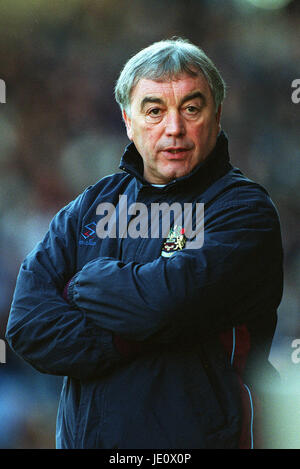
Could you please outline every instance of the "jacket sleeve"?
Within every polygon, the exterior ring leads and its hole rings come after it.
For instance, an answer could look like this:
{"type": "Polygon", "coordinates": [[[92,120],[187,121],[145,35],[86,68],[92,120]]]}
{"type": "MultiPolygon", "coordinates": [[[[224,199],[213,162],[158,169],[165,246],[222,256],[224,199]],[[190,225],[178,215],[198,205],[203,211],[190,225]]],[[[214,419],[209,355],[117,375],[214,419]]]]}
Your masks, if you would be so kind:
{"type": "Polygon", "coordinates": [[[199,335],[222,330],[235,325],[251,321],[256,315],[265,314],[277,307],[280,302],[282,293],[282,252],[280,228],[277,212],[271,201],[248,203],[231,201],[222,204],[213,216],[206,218],[205,224],[204,245],[198,249],[184,249],[169,258],[160,257],[152,262],[142,264],[134,262],[125,263],[112,258],[100,257],[88,263],[72,280],[69,291],[73,304],[85,312],[92,321],[99,326],[112,331],[130,340],[141,341],[157,337],[159,341],[168,342],[187,333],[199,335]]]}
{"type": "Polygon", "coordinates": [[[44,239],[27,257],[20,268],[6,331],[6,337],[9,344],[16,353],[38,370],[45,373],[71,376],[79,379],[95,377],[105,372],[120,360],[120,356],[115,349],[112,342],[112,333],[104,329],[98,324],[93,324],[82,310],[71,307],[62,297],[63,285],[75,273],[76,251],[75,236],[77,223],[70,205],[60,211],[54,218],[50,225],[50,229],[44,239]]]}

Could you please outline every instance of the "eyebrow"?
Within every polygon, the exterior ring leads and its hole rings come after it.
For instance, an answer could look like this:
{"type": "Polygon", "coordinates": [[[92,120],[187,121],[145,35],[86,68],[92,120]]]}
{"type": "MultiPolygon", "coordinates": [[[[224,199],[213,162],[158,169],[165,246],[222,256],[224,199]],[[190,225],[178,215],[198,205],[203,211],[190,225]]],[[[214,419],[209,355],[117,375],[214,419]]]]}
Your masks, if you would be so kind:
{"type": "Polygon", "coordinates": [[[145,96],[141,102],[141,107],[140,105],[141,110],[141,112],[144,108],[146,104],[151,103],[162,104],[164,103],[163,100],[157,97],[145,96]]]}
{"type": "Polygon", "coordinates": [[[196,92],[191,93],[183,98],[181,102],[180,103],[181,105],[188,101],[199,98],[202,102],[204,106],[206,103],[206,99],[205,95],[201,92],[200,91],[196,91],[196,92]]]}
{"type": "MultiPolygon", "coordinates": [[[[180,105],[181,105],[188,101],[195,99],[200,98],[204,106],[206,103],[206,99],[204,95],[204,94],[199,91],[197,91],[187,95],[180,101],[180,105]]],[[[161,98],[150,96],[145,96],[141,102],[141,111],[144,109],[145,105],[149,103],[164,104],[164,102],[161,98]]]]}

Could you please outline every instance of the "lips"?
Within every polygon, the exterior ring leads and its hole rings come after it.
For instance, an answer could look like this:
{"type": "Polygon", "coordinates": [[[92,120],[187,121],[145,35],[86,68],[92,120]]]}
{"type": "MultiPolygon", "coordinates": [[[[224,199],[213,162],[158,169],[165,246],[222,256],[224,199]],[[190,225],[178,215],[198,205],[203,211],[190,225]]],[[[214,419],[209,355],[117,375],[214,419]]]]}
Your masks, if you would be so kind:
{"type": "Polygon", "coordinates": [[[162,151],[164,155],[165,156],[169,159],[182,159],[186,156],[187,152],[191,149],[183,147],[182,147],[167,147],[169,148],[164,148],[162,151]]]}
{"type": "Polygon", "coordinates": [[[170,148],[166,148],[162,151],[166,151],[172,153],[176,153],[183,152],[188,150],[187,148],[179,147],[168,147],[170,148]]]}

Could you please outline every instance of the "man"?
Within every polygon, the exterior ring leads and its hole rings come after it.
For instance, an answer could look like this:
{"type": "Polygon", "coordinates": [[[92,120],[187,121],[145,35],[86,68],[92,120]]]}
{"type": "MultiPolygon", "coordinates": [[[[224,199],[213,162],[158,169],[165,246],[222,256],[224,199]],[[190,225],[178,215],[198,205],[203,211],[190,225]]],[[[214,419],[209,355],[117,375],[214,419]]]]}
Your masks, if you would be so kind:
{"type": "Polygon", "coordinates": [[[7,340],[16,352],[40,372],[65,376],[57,418],[57,448],[254,448],[256,426],[255,403],[259,390],[258,374],[272,371],[268,356],[276,323],[276,311],[282,296],[282,246],[277,212],[265,189],[248,179],[230,164],[226,136],[220,127],[221,106],[225,95],[225,85],[217,69],[201,49],[180,38],[156,43],[141,51],[128,61],[121,73],[115,91],[131,143],[127,148],[119,166],[124,172],[105,177],[74,200],[56,215],[45,238],[27,257],[20,270],[7,328],[7,340]],[[170,223],[168,232],[161,227],[167,215],[170,223]]]}

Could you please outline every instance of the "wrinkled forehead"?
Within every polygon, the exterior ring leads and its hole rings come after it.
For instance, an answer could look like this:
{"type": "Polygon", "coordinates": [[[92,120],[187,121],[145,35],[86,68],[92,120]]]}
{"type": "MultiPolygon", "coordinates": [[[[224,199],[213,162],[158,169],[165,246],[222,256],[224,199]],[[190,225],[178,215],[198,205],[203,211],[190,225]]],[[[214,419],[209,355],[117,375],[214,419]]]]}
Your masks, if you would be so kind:
{"type": "Polygon", "coordinates": [[[170,95],[181,98],[196,91],[207,97],[207,99],[213,99],[212,93],[208,82],[204,74],[200,72],[191,74],[184,72],[170,76],[168,75],[157,78],[152,78],[151,75],[139,78],[135,84],[131,91],[130,100],[131,104],[135,101],[141,102],[146,96],[170,95]]]}

